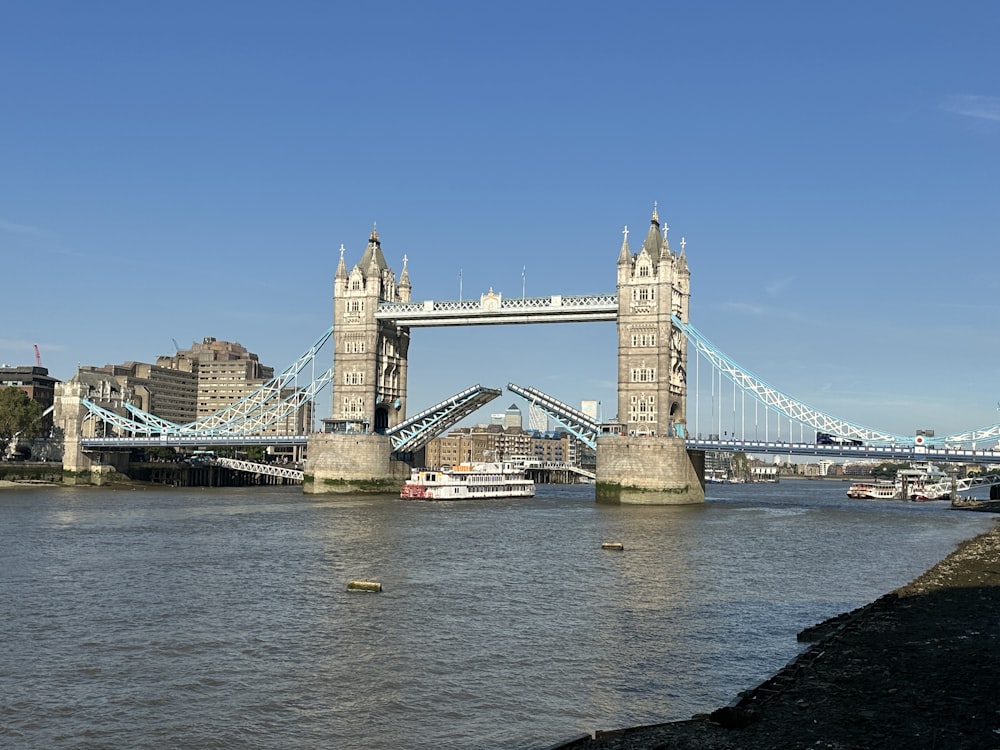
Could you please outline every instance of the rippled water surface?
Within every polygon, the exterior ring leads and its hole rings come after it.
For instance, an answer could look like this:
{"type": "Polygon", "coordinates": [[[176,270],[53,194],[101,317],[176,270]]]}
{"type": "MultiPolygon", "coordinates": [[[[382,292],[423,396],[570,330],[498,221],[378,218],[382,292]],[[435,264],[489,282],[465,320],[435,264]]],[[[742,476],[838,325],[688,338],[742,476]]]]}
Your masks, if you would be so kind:
{"type": "Polygon", "coordinates": [[[384,497],[314,498],[295,488],[147,490],[44,489],[0,490],[0,746],[12,748],[540,748],[595,729],[673,720],[718,707],[780,668],[798,653],[797,631],[904,584],[994,521],[987,515],[952,511],[943,504],[848,502],[844,483],[789,481],[776,485],[709,486],[709,503],[682,507],[613,507],[594,504],[592,487],[541,486],[535,499],[435,504],[384,497]],[[382,594],[347,593],[346,584],[356,578],[383,582],[382,594]],[[624,552],[601,550],[604,541],[623,542],[624,552]]]}

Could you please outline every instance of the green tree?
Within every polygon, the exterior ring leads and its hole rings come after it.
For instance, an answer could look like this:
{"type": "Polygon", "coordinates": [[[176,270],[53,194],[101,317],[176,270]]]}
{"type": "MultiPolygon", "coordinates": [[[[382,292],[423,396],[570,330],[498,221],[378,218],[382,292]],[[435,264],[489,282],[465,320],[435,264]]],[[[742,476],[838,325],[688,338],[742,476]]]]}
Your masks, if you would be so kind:
{"type": "Polygon", "coordinates": [[[26,392],[16,387],[5,387],[0,390],[0,456],[5,455],[8,447],[15,437],[24,438],[33,438],[40,432],[43,407],[37,402],[30,399],[26,392]]]}
{"type": "Polygon", "coordinates": [[[737,452],[732,455],[730,463],[730,478],[742,481],[749,481],[751,477],[751,471],[749,458],[744,452],[737,452]]]}
{"type": "Polygon", "coordinates": [[[250,446],[246,448],[246,454],[247,460],[257,462],[263,462],[266,455],[266,449],[262,446],[250,446]]]}
{"type": "Polygon", "coordinates": [[[171,460],[176,457],[176,449],[172,447],[158,447],[151,447],[146,453],[147,457],[154,460],[171,460]]]}
{"type": "Polygon", "coordinates": [[[877,465],[871,472],[874,477],[878,479],[893,479],[899,470],[909,468],[909,462],[898,462],[884,461],[877,465]]]}

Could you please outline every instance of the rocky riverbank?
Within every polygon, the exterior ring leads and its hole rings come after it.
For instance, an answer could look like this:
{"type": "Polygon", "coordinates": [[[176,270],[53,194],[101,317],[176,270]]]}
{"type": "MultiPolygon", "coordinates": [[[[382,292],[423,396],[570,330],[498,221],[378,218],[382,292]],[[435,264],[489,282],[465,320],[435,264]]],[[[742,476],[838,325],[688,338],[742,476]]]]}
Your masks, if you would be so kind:
{"type": "Polygon", "coordinates": [[[1000,526],[960,545],[958,549],[916,580],[864,607],[803,631],[799,639],[814,644],[778,674],[726,707],[686,721],[604,732],[557,746],[561,750],[758,750],[766,748],[834,748],[839,750],[881,748],[1000,748],[1000,575],[1000,526]]]}

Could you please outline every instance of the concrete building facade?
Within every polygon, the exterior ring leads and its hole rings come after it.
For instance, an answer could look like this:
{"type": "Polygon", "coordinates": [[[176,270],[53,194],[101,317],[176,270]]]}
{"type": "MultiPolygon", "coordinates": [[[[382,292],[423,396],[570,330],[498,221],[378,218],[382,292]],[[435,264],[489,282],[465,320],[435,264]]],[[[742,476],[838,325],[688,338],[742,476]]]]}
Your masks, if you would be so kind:
{"type": "Polygon", "coordinates": [[[196,420],[196,406],[198,385],[196,373],[146,363],[129,361],[119,365],[91,366],[81,366],[77,372],[114,380],[120,390],[128,393],[128,402],[142,410],[177,424],[184,424],[196,420]]]}
{"type": "Polygon", "coordinates": [[[526,431],[518,427],[506,427],[491,424],[454,429],[446,435],[432,439],[425,448],[425,464],[434,467],[479,461],[506,460],[520,458],[549,462],[574,464],[573,458],[576,454],[573,437],[564,432],[544,434],[526,431]]]}
{"type": "Polygon", "coordinates": [[[205,337],[200,344],[195,342],[189,349],[177,351],[173,356],[159,356],[156,365],[173,371],[194,373],[197,385],[195,419],[211,415],[251,394],[274,377],[274,368],[261,364],[257,354],[249,351],[240,343],[219,340],[213,337],[205,337]]]}

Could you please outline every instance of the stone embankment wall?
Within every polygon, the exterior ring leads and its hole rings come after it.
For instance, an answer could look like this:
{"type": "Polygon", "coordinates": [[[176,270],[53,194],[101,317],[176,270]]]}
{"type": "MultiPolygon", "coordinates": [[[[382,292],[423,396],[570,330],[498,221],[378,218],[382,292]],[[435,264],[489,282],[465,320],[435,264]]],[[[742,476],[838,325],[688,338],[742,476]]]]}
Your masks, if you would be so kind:
{"type": "Polygon", "coordinates": [[[0,481],[32,483],[30,482],[53,483],[60,483],[63,479],[63,473],[61,464],[50,462],[0,462],[0,481]]]}

